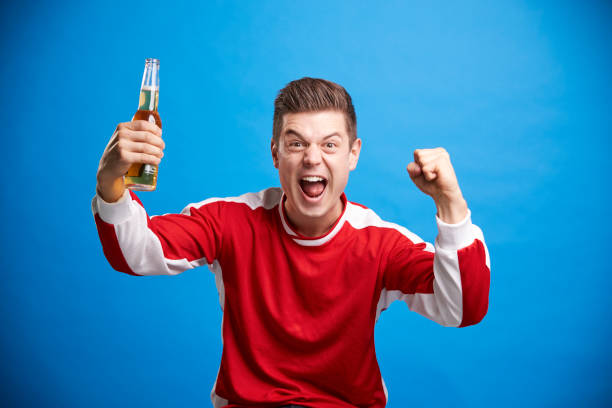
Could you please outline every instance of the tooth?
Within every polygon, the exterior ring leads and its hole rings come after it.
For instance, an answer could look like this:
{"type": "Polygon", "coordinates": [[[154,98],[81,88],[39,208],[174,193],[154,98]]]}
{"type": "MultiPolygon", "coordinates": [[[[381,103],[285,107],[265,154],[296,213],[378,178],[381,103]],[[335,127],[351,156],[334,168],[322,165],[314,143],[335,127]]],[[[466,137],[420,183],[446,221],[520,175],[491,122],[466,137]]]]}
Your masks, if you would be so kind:
{"type": "Polygon", "coordinates": [[[314,176],[307,176],[302,178],[302,180],[309,182],[314,182],[323,181],[324,179],[320,177],[314,176]]]}

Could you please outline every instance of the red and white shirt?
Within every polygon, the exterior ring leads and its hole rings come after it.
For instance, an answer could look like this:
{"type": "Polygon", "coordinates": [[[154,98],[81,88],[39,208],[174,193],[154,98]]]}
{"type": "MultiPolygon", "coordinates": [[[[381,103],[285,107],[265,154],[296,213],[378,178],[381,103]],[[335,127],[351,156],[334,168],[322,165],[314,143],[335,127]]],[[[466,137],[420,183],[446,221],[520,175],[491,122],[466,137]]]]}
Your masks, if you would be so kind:
{"type": "Polygon", "coordinates": [[[173,275],[206,264],[214,274],[223,312],[222,329],[223,350],[218,375],[210,396],[214,407],[274,406],[293,403],[309,407],[385,407],[387,392],[375,355],[374,326],[381,312],[396,300],[405,301],[410,309],[444,326],[460,327],[478,323],[487,312],[490,276],[489,258],[481,230],[471,223],[470,212],[459,224],[447,224],[437,219],[439,233],[433,246],[401,226],[383,220],[370,209],[341,197],[344,207],[342,215],[325,235],[312,239],[293,231],[284,211],[284,195],[279,187],[228,198],[212,198],[186,207],[181,213],[149,217],[137,196],[128,189],[117,203],[106,203],[97,195],[91,203],[105,255],[114,269],[133,275],[173,275]]]}

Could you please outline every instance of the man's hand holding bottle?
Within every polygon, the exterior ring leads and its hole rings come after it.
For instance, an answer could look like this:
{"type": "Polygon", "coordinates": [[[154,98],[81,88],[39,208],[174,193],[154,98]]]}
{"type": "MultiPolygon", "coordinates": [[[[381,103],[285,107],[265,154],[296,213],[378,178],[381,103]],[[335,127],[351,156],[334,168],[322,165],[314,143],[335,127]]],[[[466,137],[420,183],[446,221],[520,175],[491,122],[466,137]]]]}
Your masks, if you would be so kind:
{"type": "Polygon", "coordinates": [[[102,155],[97,172],[97,192],[105,202],[115,202],[123,196],[125,189],[123,177],[133,163],[139,163],[159,165],[162,157],[165,144],[161,137],[163,132],[156,124],[143,120],[137,120],[130,122],[120,123],[117,127],[102,155]]]}

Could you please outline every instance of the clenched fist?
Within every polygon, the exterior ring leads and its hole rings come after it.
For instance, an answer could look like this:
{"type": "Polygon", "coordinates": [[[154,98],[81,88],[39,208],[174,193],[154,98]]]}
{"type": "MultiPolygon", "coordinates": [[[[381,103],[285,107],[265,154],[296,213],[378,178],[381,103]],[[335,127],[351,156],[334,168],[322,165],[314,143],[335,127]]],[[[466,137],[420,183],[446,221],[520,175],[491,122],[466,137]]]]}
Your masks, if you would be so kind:
{"type": "Polygon", "coordinates": [[[120,123],[117,127],[102,155],[97,174],[97,192],[107,202],[115,202],[123,195],[125,188],[123,182],[123,176],[133,163],[141,163],[157,165],[160,163],[165,145],[161,137],[162,133],[160,128],[154,124],[143,120],[137,120],[130,122],[120,123]]]}
{"type": "Polygon", "coordinates": [[[438,215],[441,220],[450,224],[457,223],[463,220],[467,214],[467,204],[462,195],[448,152],[442,148],[436,148],[434,149],[418,149],[414,151],[414,161],[407,166],[407,170],[412,180],[418,188],[426,194],[432,197],[438,209],[438,215]]]}

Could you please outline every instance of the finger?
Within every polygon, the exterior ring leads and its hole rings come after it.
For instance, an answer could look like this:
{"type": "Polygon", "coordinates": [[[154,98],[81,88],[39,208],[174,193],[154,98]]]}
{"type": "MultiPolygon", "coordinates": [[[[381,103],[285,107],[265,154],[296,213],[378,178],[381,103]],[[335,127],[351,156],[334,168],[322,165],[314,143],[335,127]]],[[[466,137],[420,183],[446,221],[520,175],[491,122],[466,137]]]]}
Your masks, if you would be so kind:
{"type": "Polygon", "coordinates": [[[152,133],[148,131],[140,131],[124,130],[125,133],[128,139],[132,141],[137,142],[145,143],[153,145],[161,149],[165,149],[165,144],[161,137],[156,134],[152,133]]]}
{"type": "Polygon", "coordinates": [[[145,153],[135,152],[124,151],[121,155],[122,159],[128,163],[139,163],[157,165],[159,164],[161,160],[159,157],[145,153]]]}
{"type": "MultiPolygon", "coordinates": [[[[421,160],[420,167],[426,169],[430,173],[433,171],[435,174],[435,178],[439,177],[441,172],[446,170],[450,165],[450,161],[448,156],[445,152],[441,152],[421,160]]],[[[427,180],[434,179],[428,176],[427,180]]]]}
{"type": "Polygon", "coordinates": [[[410,177],[413,178],[420,176],[422,174],[421,167],[417,164],[415,162],[411,162],[407,167],[407,173],[408,171],[410,177]]]}
{"type": "Polygon", "coordinates": [[[120,148],[125,150],[129,152],[138,153],[144,153],[156,156],[160,158],[163,157],[163,152],[161,148],[157,146],[147,143],[136,142],[130,140],[126,140],[121,142],[120,148]]]}
{"type": "Polygon", "coordinates": [[[434,155],[447,154],[447,152],[444,148],[440,147],[436,147],[438,148],[424,149],[420,149],[423,155],[434,155]]]}
{"type": "Polygon", "coordinates": [[[440,160],[441,156],[437,155],[430,155],[432,156],[427,156],[419,160],[419,164],[421,168],[425,167],[430,166],[436,163],[440,160]]]}
{"type": "Polygon", "coordinates": [[[430,149],[416,149],[414,153],[420,157],[425,158],[431,156],[448,155],[448,153],[444,148],[441,147],[430,149]]]}
{"type": "Polygon", "coordinates": [[[150,122],[146,120],[135,120],[131,122],[133,127],[132,131],[133,130],[138,130],[149,131],[156,134],[161,137],[162,133],[162,130],[154,123],[150,122]]]}
{"type": "Polygon", "coordinates": [[[414,152],[414,161],[422,167],[424,165],[429,162],[434,158],[438,156],[439,153],[435,151],[432,149],[416,149],[414,152]]]}
{"type": "Polygon", "coordinates": [[[424,178],[428,181],[436,180],[437,176],[437,167],[434,161],[434,163],[426,165],[421,168],[424,178]]]}
{"type": "Polygon", "coordinates": [[[437,160],[443,156],[445,152],[442,152],[437,149],[426,149],[422,150],[418,148],[415,152],[415,160],[421,167],[426,165],[436,160],[437,160]]]}
{"type": "Polygon", "coordinates": [[[124,128],[129,129],[135,131],[148,131],[154,133],[160,137],[162,136],[162,130],[155,124],[148,121],[142,120],[135,120],[130,122],[125,122],[118,125],[118,128],[124,128]]]}

